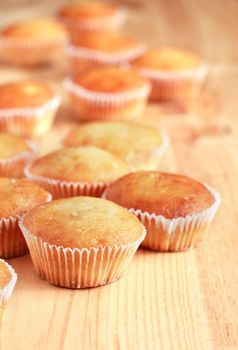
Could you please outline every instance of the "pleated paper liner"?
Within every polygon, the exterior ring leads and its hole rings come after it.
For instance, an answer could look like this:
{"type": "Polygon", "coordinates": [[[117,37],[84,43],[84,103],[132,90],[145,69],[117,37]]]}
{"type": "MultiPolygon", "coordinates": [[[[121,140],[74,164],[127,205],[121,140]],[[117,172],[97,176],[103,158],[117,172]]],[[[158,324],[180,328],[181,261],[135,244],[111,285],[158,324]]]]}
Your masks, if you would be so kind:
{"type": "Polygon", "coordinates": [[[168,135],[164,134],[163,132],[161,136],[162,140],[161,145],[154,149],[139,153],[130,157],[130,158],[126,159],[126,161],[131,167],[133,171],[144,170],[158,170],[159,168],[161,159],[167,150],[170,142],[168,135]]]}
{"type": "Polygon", "coordinates": [[[0,109],[0,132],[7,132],[30,137],[34,137],[42,135],[50,129],[52,125],[57,111],[60,104],[60,96],[56,96],[44,104],[38,107],[26,108],[18,108],[0,109]]]}
{"type": "MultiPolygon", "coordinates": [[[[210,225],[220,204],[221,200],[220,195],[213,189],[209,186],[205,185],[214,197],[214,202],[212,206],[200,213],[196,213],[192,215],[188,215],[185,217],[179,217],[172,219],[168,219],[163,216],[141,211],[142,210],[128,209],[131,213],[135,214],[147,229],[147,234],[144,241],[142,242],[141,246],[147,249],[164,252],[169,252],[184,251],[194,247],[203,240],[206,236],[210,225]]],[[[104,197],[106,199],[106,192],[104,197]]]]}
{"type": "Polygon", "coordinates": [[[152,87],[150,95],[150,100],[163,102],[167,101],[185,101],[185,102],[193,99],[197,97],[208,73],[208,64],[203,64],[196,69],[187,70],[183,71],[170,72],[160,71],[150,69],[142,68],[136,68],[139,73],[143,76],[150,80],[152,87]]]}
{"type": "Polygon", "coordinates": [[[67,45],[65,48],[65,52],[70,61],[71,69],[73,73],[81,73],[91,68],[95,68],[95,66],[117,66],[123,65],[137,58],[145,52],[146,46],[140,43],[137,47],[129,49],[127,51],[120,53],[109,53],[98,50],[90,49],[82,47],[71,45],[67,45]]]}
{"type": "Polygon", "coordinates": [[[39,65],[49,63],[55,60],[65,44],[66,40],[33,40],[23,39],[19,40],[11,38],[0,38],[0,56],[1,60],[9,64],[17,65],[30,66],[39,65]]]}
{"type": "Polygon", "coordinates": [[[22,177],[24,172],[24,168],[28,162],[32,161],[31,160],[34,156],[36,152],[36,149],[34,145],[31,141],[27,141],[30,148],[28,151],[21,152],[14,156],[10,157],[6,159],[0,159],[0,176],[3,177],[22,177]]]}
{"type": "MultiPolygon", "coordinates": [[[[20,219],[20,215],[15,217],[4,218],[0,218],[0,257],[3,258],[11,258],[23,255],[27,253],[28,252],[28,248],[26,244],[25,240],[19,227],[18,223],[20,219]]],[[[50,202],[52,199],[50,193],[46,202],[50,202]]]]}
{"type": "Polygon", "coordinates": [[[43,279],[54,285],[69,288],[84,288],[100,286],[114,281],[118,279],[126,272],[137,249],[141,242],[145,238],[146,231],[143,226],[141,237],[137,240],[128,244],[100,247],[92,247],[89,249],[84,248],[82,249],[75,248],[73,249],[60,246],[52,245],[31,234],[24,225],[24,218],[19,224],[28,246],[36,273],[43,279]]]}
{"type": "MultiPolygon", "coordinates": [[[[10,297],[12,293],[16,283],[17,279],[17,275],[14,270],[8,263],[1,259],[0,260],[1,264],[2,263],[6,266],[10,273],[12,277],[8,284],[5,287],[1,288],[0,289],[0,309],[2,308],[5,303],[10,297]]],[[[1,313],[1,309],[0,311],[1,313]]]]}
{"type": "Polygon", "coordinates": [[[31,165],[30,164],[25,167],[24,173],[26,177],[31,180],[37,183],[51,193],[54,199],[71,197],[78,196],[86,196],[101,197],[101,195],[109,185],[111,183],[105,183],[101,182],[97,183],[89,183],[69,181],[62,181],[60,180],[47,178],[42,176],[38,176],[32,173],[30,170],[31,165]]]}
{"type": "Polygon", "coordinates": [[[145,108],[150,90],[150,85],[146,83],[143,87],[133,90],[120,93],[99,93],[90,91],[83,88],[76,84],[71,79],[66,79],[64,82],[64,86],[69,93],[71,101],[71,107],[74,113],[74,116],[79,119],[84,121],[101,120],[139,120],[145,108]]]}

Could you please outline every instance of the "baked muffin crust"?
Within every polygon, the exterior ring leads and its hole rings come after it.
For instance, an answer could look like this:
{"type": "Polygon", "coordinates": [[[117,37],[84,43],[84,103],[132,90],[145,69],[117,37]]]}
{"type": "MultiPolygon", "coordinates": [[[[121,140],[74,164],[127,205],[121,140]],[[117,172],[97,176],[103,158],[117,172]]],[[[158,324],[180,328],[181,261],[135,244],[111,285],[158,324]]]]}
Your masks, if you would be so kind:
{"type": "Polygon", "coordinates": [[[36,206],[48,201],[50,197],[49,193],[34,183],[26,179],[12,179],[8,178],[0,177],[0,217],[3,218],[15,217],[21,215],[36,206]]]}
{"type": "Polygon", "coordinates": [[[146,212],[164,216],[165,218],[170,219],[196,214],[201,212],[212,206],[214,202],[214,197],[208,189],[202,184],[197,181],[185,176],[167,173],[163,173],[155,171],[139,171],[127,175],[118,180],[109,187],[106,192],[106,198],[119,204],[127,208],[139,209],[146,212]]]}
{"type": "Polygon", "coordinates": [[[47,102],[55,95],[54,93],[48,85],[48,84],[42,82],[31,80],[23,80],[25,81],[14,82],[6,84],[0,85],[0,109],[23,108],[27,108],[38,107],[47,102]]]}
{"type": "Polygon", "coordinates": [[[6,28],[1,32],[1,36],[6,38],[10,38],[16,40],[48,40],[46,41],[53,40],[65,40],[66,36],[64,27],[56,21],[49,18],[36,18],[14,24],[6,28]]]}
{"type": "Polygon", "coordinates": [[[90,2],[81,4],[71,4],[64,7],[60,10],[58,14],[60,18],[75,20],[73,19],[92,20],[98,20],[98,19],[102,20],[106,18],[114,15],[118,12],[118,8],[116,5],[98,1],[92,1],[94,2],[90,2]]]}
{"type": "Polygon", "coordinates": [[[95,33],[74,40],[74,45],[85,48],[99,51],[104,53],[113,54],[122,54],[134,49],[141,47],[140,43],[133,39],[125,36],[112,34],[108,33],[109,34],[101,34],[95,33]]]}
{"type": "Polygon", "coordinates": [[[90,183],[103,182],[110,182],[124,175],[130,171],[129,166],[124,161],[112,154],[96,147],[90,146],[83,147],[71,147],[58,150],[34,161],[29,168],[30,173],[34,175],[54,179],[65,181],[70,181],[90,183]]]}
{"type": "Polygon", "coordinates": [[[132,65],[143,68],[149,68],[147,69],[170,71],[177,71],[197,68],[201,63],[200,59],[196,55],[191,52],[181,49],[174,48],[170,47],[165,47],[163,48],[155,48],[149,50],[138,58],[132,61],[132,65]]]}
{"type": "Polygon", "coordinates": [[[3,263],[4,262],[0,260],[0,289],[1,289],[8,285],[8,283],[12,280],[12,276],[11,272],[10,272],[8,267],[3,263]]]}
{"type": "Polygon", "coordinates": [[[148,84],[146,80],[138,75],[137,73],[131,70],[126,69],[122,69],[114,67],[106,68],[96,68],[86,72],[78,75],[74,77],[73,81],[81,87],[87,90],[95,92],[106,93],[118,93],[130,91],[139,89],[144,87],[148,84]]]}
{"type": "Polygon", "coordinates": [[[90,197],[76,197],[72,198],[56,200],[48,204],[40,206],[28,212],[23,221],[24,227],[34,236],[36,236],[46,242],[53,245],[80,249],[85,248],[111,246],[120,245],[135,241],[141,237],[143,231],[143,227],[140,222],[135,216],[116,204],[106,200],[90,197]]]}
{"type": "Polygon", "coordinates": [[[15,135],[4,133],[0,133],[0,161],[8,159],[9,157],[13,157],[19,154],[19,153],[28,152],[32,152],[32,150],[27,141],[23,137],[15,135]]]}
{"type": "Polygon", "coordinates": [[[67,146],[94,145],[114,154],[128,162],[131,157],[135,157],[138,153],[139,156],[161,146],[162,142],[162,138],[159,132],[155,129],[151,127],[139,124],[126,122],[91,122],[74,128],[69,133],[64,140],[64,144],[67,146]]]}

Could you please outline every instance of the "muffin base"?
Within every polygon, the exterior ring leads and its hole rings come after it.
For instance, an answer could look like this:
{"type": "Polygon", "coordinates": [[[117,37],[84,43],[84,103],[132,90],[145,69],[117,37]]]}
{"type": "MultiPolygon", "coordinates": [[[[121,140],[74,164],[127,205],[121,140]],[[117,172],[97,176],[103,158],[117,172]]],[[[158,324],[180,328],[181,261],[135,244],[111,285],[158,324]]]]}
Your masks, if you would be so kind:
{"type": "Polygon", "coordinates": [[[0,38],[0,56],[2,60],[9,64],[27,66],[32,66],[44,64],[48,63],[52,61],[56,58],[60,51],[63,47],[65,40],[52,40],[48,41],[44,40],[18,40],[10,38],[0,38]]]}
{"type": "Polygon", "coordinates": [[[56,96],[50,100],[46,103],[38,107],[28,108],[20,108],[4,109],[0,109],[0,132],[7,132],[11,133],[30,137],[34,137],[42,135],[50,129],[52,125],[58,108],[60,104],[60,97],[56,96]]]}
{"type": "Polygon", "coordinates": [[[7,177],[22,177],[24,168],[27,162],[29,162],[34,155],[36,151],[35,147],[32,142],[28,141],[28,142],[30,149],[29,151],[22,152],[12,157],[7,158],[9,159],[0,160],[0,176],[7,177]]]}
{"type": "Polygon", "coordinates": [[[183,71],[179,72],[171,72],[157,71],[150,69],[141,68],[137,69],[141,75],[145,77],[150,80],[152,87],[149,99],[153,101],[167,102],[172,101],[185,102],[193,99],[197,97],[201,89],[201,87],[207,75],[208,71],[208,65],[204,64],[196,69],[183,71]]]}
{"type": "Polygon", "coordinates": [[[89,91],[75,84],[69,80],[65,80],[64,84],[66,89],[69,93],[71,101],[71,107],[75,117],[83,121],[104,120],[136,120],[140,118],[145,108],[150,90],[150,85],[146,84],[142,88],[122,93],[98,93],[89,91]]]}
{"type": "Polygon", "coordinates": [[[86,196],[101,197],[102,194],[109,185],[111,183],[88,183],[69,181],[63,181],[55,179],[52,179],[41,176],[34,175],[30,170],[30,165],[27,165],[24,170],[25,176],[29,179],[37,183],[51,193],[54,199],[71,197],[78,196],[86,196]]]}
{"type": "Polygon", "coordinates": [[[17,279],[17,275],[14,270],[8,263],[1,259],[0,260],[8,269],[12,277],[8,284],[3,288],[0,288],[0,319],[1,317],[1,311],[3,311],[4,305],[11,295],[15,286],[17,279]]]}
{"type": "Polygon", "coordinates": [[[146,49],[145,45],[142,44],[135,48],[134,48],[122,53],[107,53],[96,50],[86,48],[82,47],[76,47],[72,45],[66,45],[65,52],[70,61],[71,71],[76,74],[82,73],[91,68],[107,66],[117,66],[124,65],[140,56],[146,49]]]}
{"type": "Polygon", "coordinates": [[[204,239],[207,234],[210,225],[220,204],[221,200],[220,195],[213,189],[210,186],[206,185],[207,189],[211,192],[214,197],[214,202],[212,206],[200,213],[195,214],[191,216],[179,217],[172,219],[168,219],[163,216],[152,213],[152,214],[131,208],[129,211],[137,216],[139,220],[143,223],[147,230],[147,234],[144,241],[142,242],[141,247],[152,250],[163,252],[174,252],[187,250],[195,246],[204,239]]]}
{"type": "Polygon", "coordinates": [[[27,253],[28,249],[24,238],[18,225],[18,218],[10,217],[12,218],[1,218],[0,221],[0,257],[3,258],[11,258],[23,255],[27,253]]]}
{"type": "Polygon", "coordinates": [[[19,225],[26,240],[31,256],[35,270],[38,276],[46,280],[51,284],[62,287],[71,288],[84,288],[100,286],[114,281],[120,278],[127,269],[138,247],[145,236],[146,232],[144,228],[141,237],[136,241],[123,245],[119,245],[104,247],[91,247],[90,249],[66,248],[59,246],[52,245],[29,233],[21,220],[19,225]]]}
{"type": "MultiPolygon", "coordinates": [[[[27,253],[28,253],[28,248],[24,238],[18,224],[20,217],[12,217],[8,218],[0,218],[0,257],[3,258],[11,258],[23,255],[27,253]]],[[[50,202],[52,198],[50,194],[46,202],[50,202]]]]}

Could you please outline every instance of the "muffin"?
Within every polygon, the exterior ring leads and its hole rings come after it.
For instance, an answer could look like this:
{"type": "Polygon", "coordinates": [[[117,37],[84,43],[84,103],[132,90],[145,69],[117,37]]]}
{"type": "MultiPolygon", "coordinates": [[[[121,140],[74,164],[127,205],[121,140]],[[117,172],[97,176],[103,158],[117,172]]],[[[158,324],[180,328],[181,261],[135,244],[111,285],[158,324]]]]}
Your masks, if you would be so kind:
{"type": "Polygon", "coordinates": [[[48,84],[39,81],[29,80],[24,80],[20,81],[14,82],[0,85],[0,131],[8,132],[31,137],[40,136],[49,130],[54,120],[60,102],[60,98],[55,93],[48,84]]]}
{"type": "Polygon", "coordinates": [[[83,121],[119,119],[136,119],[140,118],[145,108],[150,88],[150,86],[146,79],[142,78],[135,71],[113,67],[111,68],[96,68],[75,76],[71,79],[65,80],[65,87],[69,94],[71,107],[75,117],[83,121]]]}
{"type": "Polygon", "coordinates": [[[150,98],[151,100],[160,101],[185,101],[193,99],[197,96],[206,77],[208,69],[208,66],[197,56],[191,52],[180,49],[168,47],[164,47],[162,48],[156,48],[148,50],[146,53],[132,62],[132,66],[138,70],[144,77],[150,79],[152,86],[150,98]]]}
{"type": "Polygon", "coordinates": [[[27,213],[19,225],[27,242],[36,273],[43,279],[54,285],[70,288],[83,288],[103,285],[117,280],[124,274],[145,234],[145,229],[138,219],[125,209],[112,202],[92,197],[75,197],[66,199],[58,199],[49,204],[40,206],[27,213]]]}
{"type": "Polygon", "coordinates": [[[122,122],[92,122],[75,128],[71,130],[63,141],[65,146],[71,146],[92,145],[103,149],[114,154],[128,163],[133,170],[152,170],[157,169],[161,158],[168,146],[168,137],[152,127],[134,123],[122,122]]]}
{"type": "Polygon", "coordinates": [[[72,71],[75,73],[81,73],[91,68],[103,66],[112,66],[123,65],[140,56],[145,50],[145,46],[136,40],[124,36],[108,33],[103,35],[97,34],[92,34],[89,36],[84,36],[79,40],[75,40],[73,44],[67,45],[65,51],[70,62],[72,71]]]}
{"type": "Polygon", "coordinates": [[[33,143],[27,140],[20,136],[3,133],[0,133],[0,176],[13,177],[21,177],[23,174],[23,170],[26,164],[26,163],[30,161],[34,154],[34,148],[33,143]]]}
{"type": "Polygon", "coordinates": [[[183,251],[195,246],[204,238],[220,203],[220,195],[210,187],[185,176],[178,175],[153,171],[139,171],[127,175],[118,180],[108,188],[103,197],[127,208],[138,217],[145,226],[147,230],[147,235],[141,246],[143,247],[158,251],[183,251]]]}
{"type": "Polygon", "coordinates": [[[7,263],[4,260],[0,259],[0,323],[1,321],[2,313],[4,308],[7,301],[10,297],[12,293],[16,283],[17,279],[17,275],[12,267],[7,263]]]}
{"type": "Polygon", "coordinates": [[[13,179],[2,177],[0,177],[0,258],[10,258],[22,255],[27,252],[27,247],[18,225],[19,218],[29,210],[36,206],[51,201],[51,195],[37,185],[26,179],[13,179]]]}
{"type": "Polygon", "coordinates": [[[116,32],[120,29],[126,18],[126,11],[120,7],[114,4],[96,1],[92,1],[87,3],[75,4],[71,4],[67,5],[61,9],[58,13],[58,18],[66,27],[70,35],[71,40],[77,40],[83,37],[93,33],[97,33],[103,35],[108,32],[116,32]]]}
{"type": "Polygon", "coordinates": [[[48,154],[34,161],[25,168],[25,174],[28,178],[33,180],[50,192],[54,198],[62,198],[82,195],[100,197],[109,184],[124,175],[130,172],[129,166],[121,159],[110,153],[93,146],[83,146],[81,147],[76,147],[61,149],[48,154]]]}
{"type": "Polygon", "coordinates": [[[66,33],[64,27],[55,21],[49,18],[35,18],[11,25],[2,30],[0,34],[0,50],[1,58],[7,63],[18,65],[37,65],[51,62],[56,57],[66,40],[66,33]]]}

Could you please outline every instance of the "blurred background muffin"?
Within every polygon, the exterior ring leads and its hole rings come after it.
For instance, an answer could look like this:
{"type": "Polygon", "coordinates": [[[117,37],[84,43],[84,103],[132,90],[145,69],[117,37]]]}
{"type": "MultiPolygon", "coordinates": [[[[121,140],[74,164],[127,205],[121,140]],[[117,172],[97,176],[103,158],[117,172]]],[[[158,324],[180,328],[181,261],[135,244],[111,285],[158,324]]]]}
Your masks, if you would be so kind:
{"type": "Polygon", "coordinates": [[[23,80],[0,85],[0,131],[3,131],[31,137],[35,137],[43,134],[51,128],[60,103],[60,98],[52,88],[46,83],[35,80],[23,80]]]}
{"type": "Polygon", "coordinates": [[[65,51],[68,58],[73,73],[79,73],[91,68],[95,68],[95,66],[111,66],[122,65],[127,63],[134,59],[140,57],[145,50],[145,45],[142,43],[132,38],[126,36],[111,34],[110,32],[103,34],[92,34],[89,36],[84,36],[71,44],[67,45],[65,51]]]}
{"type": "Polygon", "coordinates": [[[19,177],[23,176],[23,171],[25,166],[34,156],[35,152],[35,148],[34,144],[30,141],[20,136],[4,133],[0,133],[0,176],[7,177],[19,177]]]}
{"type": "Polygon", "coordinates": [[[74,3],[66,5],[60,10],[58,12],[58,19],[65,25],[69,32],[72,41],[79,40],[83,37],[92,33],[99,33],[103,35],[108,32],[115,32],[120,31],[121,26],[124,24],[126,17],[126,10],[115,4],[97,1],[89,1],[91,2],[74,3]]]}
{"type": "Polygon", "coordinates": [[[5,62],[9,64],[28,66],[28,65],[33,66],[48,63],[56,58],[63,46],[66,40],[66,33],[64,27],[54,20],[50,18],[45,18],[34,18],[13,24],[3,29],[0,33],[0,58],[5,62]]]}
{"type": "Polygon", "coordinates": [[[87,124],[81,125],[72,129],[64,139],[63,142],[65,146],[73,146],[92,145],[103,149],[116,155],[128,163],[133,170],[158,169],[161,158],[167,149],[169,141],[167,136],[165,134],[161,134],[158,130],[152,127],[135,123],[123,122],[92,122],[87,124]]]}
{"type": "Polygon", "coordinates": [[[185,101],[193,99],[198,96],[202,84],[207,76],[208,66],[195,54],[186,50],[170,47],[163,47],[159,48],[152,48],[136,59],[132,62],[132,66],[136,68],[142,75],[150,80],[152,85],[150,99],[156,101],[185,101]]]}
{"type": "Polygon", "coordinates": [[[104,120],[118,120],[122,119],[129,120],[136,120],[140,119],[145,109],[150,89],[150,85],[148,81],[132,70],[113,67],[109,68],[99,68],[91,69],[82,74],[76,75],[65,81],[65,87],[69,94],[71,108],[75,117],[83,121],[104,120]]]}

